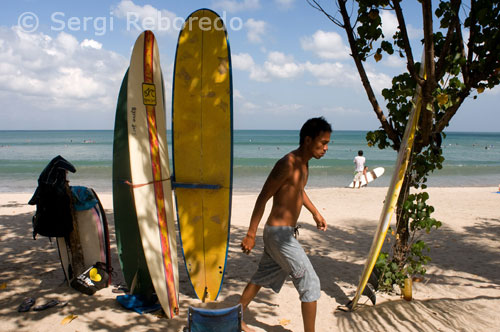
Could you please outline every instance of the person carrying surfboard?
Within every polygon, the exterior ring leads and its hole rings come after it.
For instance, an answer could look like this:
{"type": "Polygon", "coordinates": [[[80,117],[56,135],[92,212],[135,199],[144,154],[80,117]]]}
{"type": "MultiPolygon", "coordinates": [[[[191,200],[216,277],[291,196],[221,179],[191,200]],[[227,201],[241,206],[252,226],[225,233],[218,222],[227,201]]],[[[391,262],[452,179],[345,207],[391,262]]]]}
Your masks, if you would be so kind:
{"type": "MultiPolygon", "coordinates": [[[[302,127],[300,133],[300,144],[297,149],[287,154],[277,162],[268,177],[256,201],[250,221],[249,229],[241,244],[242,251],[248,255],[255,245],[255,239],[258,226],[263,216],[266,204],[271,197],[273,198],[272,208],[266,223],[263,236],[264,242],[264,251],[257,270],[245,288],[239,301],[245,310],[262,287],[271,288],[274,292],[279,292],[287,277],[291,277],[301,301],[304,331],[309,332],[315,331],[315,325],[317,302],[320,296],[320,281],[313,267],[299,242],[295,236],[297,228],[297,221],[303,205],[311,212],[319,230],[326,231],[327,227],[326,221],[310,200],[304,189],[308,178],[308,163],[311,158],[320,159],[327,153],[332,130],[331,125],[322,117],[309,119],[302,127]]],[[[243,321],[241,328],[245,331],[253,331],[243,321]]]]}
{"type": "Polygon", "coordinates": [[[353,189],[357,188],[356,187],[356,183],[359,182],[358,188],[362,187],[361,186],[361,180],[364,175],[367,183],[368,183],[368,181],[366,177],[367,168],[365,168],[365,165],[366,159],[363,155],[363,151],[359,149],[358,154],[354,159],[355,169],[355,174],[353,182],[353,189]]]}

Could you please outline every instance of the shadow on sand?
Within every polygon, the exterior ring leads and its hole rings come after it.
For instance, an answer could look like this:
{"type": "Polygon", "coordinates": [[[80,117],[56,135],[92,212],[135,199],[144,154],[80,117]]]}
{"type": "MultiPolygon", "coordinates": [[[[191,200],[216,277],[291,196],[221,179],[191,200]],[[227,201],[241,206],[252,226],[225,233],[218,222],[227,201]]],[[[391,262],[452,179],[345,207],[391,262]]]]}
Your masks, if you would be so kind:
{"type": "MultiPolygon", "coordinates": [[[[118,323],[105,316],[108,311],[120,313],[128,312],[119,306],[109,288],[91,296],[81,294],[66,285],[59,261],[56,244],[43,237],[32,240],[31,214],[18,214],[13,216],[0,214],[0,283],[6,283],[6,289],[0,291],[0,308],[3,318],[19,331],[26,330],[45,317],[58,312],[62,317],[71,313],[79,316],[84,321],[87,314],[94,313],[93,319],[85,322],[89,330],[138,331],[181,331],[187,319],[187,309],[189,305],[218,308],[236,305],[243,289],[255,270],[262,251],[262,238],[258,237],[254,253],[249,256],[242,254],[239,247],[240,242],[246,232],[246,227],[232,227],[231,239],[223,288],[217,303],[203,304],[196,298],[187,277],[181,250],[178,248],[179,262],[181,309],[180,315],[172,320],[160,319],[153,315],[121,315],[118,323]],[[23,299],[29,296],[40,299],[39,305],[46,299],[64,298],[70,302],[65,308],[52,308],[45,311],[20,314],[16,309],[23,299]]],[[[442,298],[407,302],[398,300],[383,303],[376,306],[362,306],[355,312],[347,313],[331,310],[340,331],[379,331],[389,327],[396,330],[420,331],[425,330],[460,330],[465,320],[473,318],[478,321],[478,326],[490,326],[477,315],[483,309],[476,304],[474,300],[499,301],[495,297],[480,296],[469,298],[442,298]]],[[[330,227],[325,233],[319,232],[310,224],[302,223],[304,232],[316,232],[313,237],[299,238],[320,278],[323,292],[340,304],[346,303],[353,294],[338,285],[343,283],[350,284],[355,289],[363,266],[354,262],[364,261],[369,250],[375,226],[367,226],[371,222],[346,220],[341,224],[362,226],[345,228],[330,227]]],[[[480,244],[480,239],[486,237],[493,239],[500,238],[500,219],[481,219],[458,234],[445,227],[431,235],[426,240],[432,248],[432,265],[440,269],[465,272],[474,280],[481,280],[486,287],[499,289],[500,279],[498,272],[498,252],[480,244]],[[462,259],[450,261],[447,250],[451,246],[462,259]]],[[[263,322],[262,317],[275,317],[275,306],[272,291],[261,291],[254,301],[264,308],[254,312],[251,306],[245,313],[245,322],[266,331],[291,331],[277,322],[273,324],[263,322]]],[[[115,242],[113,213],[107,210],[111,236],[112,262],[114,271],[112,288],[123,283],[115,242]]],[[[429,283],[454,285],[452,281],[440,274],[428,274],[429,283]]],[[[18,203],[10,203],[1,207],[16,208],[18,203]]]]}

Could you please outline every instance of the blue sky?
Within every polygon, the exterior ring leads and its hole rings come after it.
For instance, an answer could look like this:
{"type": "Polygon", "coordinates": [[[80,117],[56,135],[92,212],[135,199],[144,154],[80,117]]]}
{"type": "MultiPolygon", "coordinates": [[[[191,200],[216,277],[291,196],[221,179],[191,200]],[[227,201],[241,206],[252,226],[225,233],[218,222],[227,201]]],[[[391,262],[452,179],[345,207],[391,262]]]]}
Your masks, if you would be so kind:
{"type": "MultiPolygon", "coordinates": [[[[349,53],[344,32],[319,12],[310,7],[305,0],[261,0],[157,1],[124,0],[104,1],[59,1],[19,0],[15,2],[3,1],[0,16],[0,130],[63,129],[112,129],[114,125],[115,107],[121,81],[129,63],[131,50],[136,39],[142,30],[148,28],[154,31],[158,41],[166,91],[167,105],[171,102],[172,72],[179,27],[189,14],[199,8],[212,8],[225,20],[232,53],[234,99],[234,129],[298,129],[307,118],[324,115],[337,130],[371,130],[380,127],[368,101],[349,53]]],[[[453,119],[448,131],[499,131],[500,115],[498,111],[500,88],[480,94],[477,100],[469,99],[453,119]]],[[[386,57],[377,63],[370,59],[366,65],[371,82],[378,93],[390,84],[392,76],[403,71],[406,64],[396,56],[386,57]]],[[[419,41],[422,37],[420,11],[414,0],[403,10],[414,13],[407,16],[416,59],[420,56],[419,41]]],[[[394,14],[382,12],[383,27],[386,35],[391,35],[396,26],[394,14]]],[[[334,14],[333,1],[322,1],[334,14]]],[[[171,110],[169,106],[167,113],[169,122],[171,110]]]]}

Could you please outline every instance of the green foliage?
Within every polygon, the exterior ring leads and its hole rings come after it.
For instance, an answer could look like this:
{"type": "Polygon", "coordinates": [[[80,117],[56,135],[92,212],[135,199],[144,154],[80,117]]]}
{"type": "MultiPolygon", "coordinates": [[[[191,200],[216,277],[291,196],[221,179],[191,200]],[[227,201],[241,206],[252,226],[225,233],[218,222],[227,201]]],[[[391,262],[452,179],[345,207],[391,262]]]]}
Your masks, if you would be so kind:
{"type": "Polygon", "coordinates": [[[397,263],[386,251],[380,254],[375,266],[380,273],[379,288],[386,291],[391,291],[394,285],[403,286],[405,278],[417,275],[425,275],[426,271],[425,266],[429,263],[431,259],[427,254],[430,250],[424,241],[420,239],[423,232],[429,234],[433,228],[438,229],[443,224],[430,216],[434,211],[434,207],[427,204],[429,197],[428,192],[420,192],[416,194],[410,194],[407,199],[403,204],[403,214],[402,218],[409,220],[410,237],[410,241],[406,244],[405,257],[397,263]]]}
{"type": "Polygon", "coordinates": [[[441,226],[441,222],[431,217],[431,215],[434,211],[434,207],[427,204],[427,200],[429,199],[429,194],[426,192],[422,192],[415,194],[410,194],[406,200],[403,205],[404,216],[410,220],[410,231],[414,233],[423,230],[427,233],[429,233],[433,227],[437,229],[441,226]]]}
{"type": "Polygon", "coordinates": [[[375,130],[377,131],[368,132],[366,138],[367,141],[369,146],[372,146],[377,145],[379,149],[384,149],[390,146],[387,135],[384,130],[375,130]]]}
{"type": "Polygon", "coordinates": [[[442,169],[442,165],[445,159],[442,154],[442,149],[435,145],[423,149],[420,153],[413,153],[411,169],[410,170],[412,178],[411,185],[416,189],[426,189],[427,187],[426,182],[430,173],[437,169],[442,169]]]}
{"type": "MultiPolygon", "coordinates": [[[[356,41],[356,47],[358,51],[358,54],[364,62],[373,50],[373,43],[384,37],[382,31],[382,21],[380,15],[380,10],[388,6],[390,1],[384,0],[370,0],[366,1],[358,1],[358,20],[360,23],[356,31],[357,31],[358,37],[356,41]]],[[[385,42],[378,49],[376,53],[381,54],[382,49],[383,50],[392,55],[393,51],[391,43],[385,42]]]]}
{"type": "Polygon", "coordinates": [[[378,258],[375,267],[380,273],[379,282],[379,289],[383,291],[392,291],[393,285],[397,284],[399,285],[403,285],[405,276],[404,271],[400,269],[398,265],[390,259],[388,253],[381,253],[378,258]]]}

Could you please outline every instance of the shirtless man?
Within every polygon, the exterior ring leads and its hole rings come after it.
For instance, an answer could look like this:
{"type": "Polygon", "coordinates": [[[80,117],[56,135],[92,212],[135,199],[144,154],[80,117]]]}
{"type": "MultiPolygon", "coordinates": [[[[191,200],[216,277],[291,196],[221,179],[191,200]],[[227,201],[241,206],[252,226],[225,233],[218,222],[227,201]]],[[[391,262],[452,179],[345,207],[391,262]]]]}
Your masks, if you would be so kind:
{"type": "MultiPolygon", "coordinates": [[[[258,197],[252,214],[248,231],[241,244],[242,251],[248,254],[254,248],[257,229],[264,213],[266,203],[272,196],[273,205],[264,230],[264,252],[256,272],[244,290],[240,302],[245,310],[262,286],[270,288],[276,292],[280,290],[287,277],[291,277],[300,297],[304,327],[304,331],[309,332],[315,331],[315,324],[317,301],[320,296],[320,281],[303,249],[295,237],[295,227],[303,205],[311,212],[319,230],[326,231],[327,225],[324,219],[308,197],[304,189],[308,178],[308,163],[311,158],[319,159],[326,154],[332,131],[330,124],[322,117],[308,120],[303,126],[300,132],[300,146],[295,150],[289,153],[277,162],[267,179],[258,197]]],[[[243,321],[242,325],[243,331],[253,331],[243,321]]]]}

